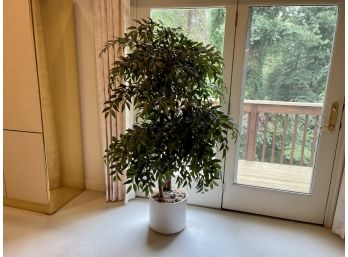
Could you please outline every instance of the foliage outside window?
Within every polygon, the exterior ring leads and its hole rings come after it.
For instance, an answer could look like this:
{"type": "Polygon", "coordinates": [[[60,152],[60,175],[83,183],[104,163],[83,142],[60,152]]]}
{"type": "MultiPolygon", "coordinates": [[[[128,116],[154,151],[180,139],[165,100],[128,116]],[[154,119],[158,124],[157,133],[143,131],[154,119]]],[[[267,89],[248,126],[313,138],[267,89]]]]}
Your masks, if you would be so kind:
{"type": "MultiPolygon", "coordinates": [[[[336,26],[337,12],[337,6],[278,6],[276,7],[251,7],[251,14],[250,35],[247,58],[247,72],[245,80],[245,100],[260,100],[294,102],[323,103],[325,94],[334,34],[336,26]]],[[[311,148],[316,124],[314,116],[309,116],[304,152],[304,165],[310,165],[311,148]]],[[[298,134],[296,138],[294,157],[294,164],[300,164],[302,138],[304,127],[305,115],[299,115],[298,128],[298,134]]],[[[292,143],[291,139],[294,123],[294,116],[289,116],[288,128],[286,136],[284,156],[284,163],[289,164],[292,143]]],[[[260,128],[257,139],[255,160],[261,160],[263,140],[263,127],[266,117],[261,113],[258,121],[260,128]]],[[[268,123],[265,161],[270,161],[275,114],[268,123]]],[[[241,136],[240,156],[243,157],[246,142],[247,118],[243,117],[241,136]]],[[[281,136],[279,132],[276,139],[275,162],[280,158],[281,136]]],[[[278,115],[278,131],[284,131],[284,115],[278,115]]]]}

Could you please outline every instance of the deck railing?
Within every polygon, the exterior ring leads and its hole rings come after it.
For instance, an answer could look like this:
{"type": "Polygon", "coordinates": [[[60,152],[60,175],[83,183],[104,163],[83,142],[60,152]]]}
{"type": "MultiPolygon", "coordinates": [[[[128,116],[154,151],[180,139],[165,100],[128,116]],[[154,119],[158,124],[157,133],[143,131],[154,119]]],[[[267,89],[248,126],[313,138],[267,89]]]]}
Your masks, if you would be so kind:
{"type": "Polygon", "coordinates": [[[243,155],[246,160],[252,161],[256,160],[256,154],[257,138],[259,134],[259,145],[261,136],[262,142],[261,153],[260,150],[258,160],[265,161],[265,156],[267,144],[267,137],[272,137],[270,146],[268,138],[268,147],[272,147],[267,162],[276,163],[284,164],[284,156],[285,144],[290,152],[290,157],[288,153],[287,159],[289,159],[287,164],[293,165],[294,161],[294,153],[296,145],[298,134],[299,127],[303,130],[300,134],[302,137],[300,147],[301,151],[299,163],[297,160],[297,165],[306,166],[312,166],[319,129],[319,119],[322,107],[321,103],[282,102],[278,101],[244,100],[244,115],[247,115],[246,142],[243,155]],[[304,163],[304,155],[306,144],[308,149],[308,140],[307,135],[310,118],[311,124],[310,160],[304,163]],[[269,122],[273,123],[272,130],[268,131],[269,122]],[[292,131],[289,131],[289,121],[291,120],[292,131]],[[275,153],[277,150],[277,160],[275,160],[275,153]],[[278,149],[276,149],[276,141],[278,140],[277,145],[278,149]],[[301,126],[299,118],[301,114],[301,126]],[[291,142],[288,141],[291,137],[291,142]]]}

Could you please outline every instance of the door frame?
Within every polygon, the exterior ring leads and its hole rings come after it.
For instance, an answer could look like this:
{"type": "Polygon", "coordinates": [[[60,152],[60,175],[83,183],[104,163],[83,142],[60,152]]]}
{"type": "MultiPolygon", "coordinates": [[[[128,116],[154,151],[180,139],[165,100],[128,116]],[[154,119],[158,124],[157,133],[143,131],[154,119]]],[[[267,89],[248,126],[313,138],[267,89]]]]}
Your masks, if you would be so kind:
{"type": "Polygon", "coordinates": [[[338,137],[336,150],[335,153],[334,165],[332,173],[331,180],[328,197],[324,220],[324,227],[332,227],[333,222],[337,203],[339,193],[341,184],[341,182],[345,167],[345,110],[343,106],[343,110],[340,121],[340,129],[338,137]]]}

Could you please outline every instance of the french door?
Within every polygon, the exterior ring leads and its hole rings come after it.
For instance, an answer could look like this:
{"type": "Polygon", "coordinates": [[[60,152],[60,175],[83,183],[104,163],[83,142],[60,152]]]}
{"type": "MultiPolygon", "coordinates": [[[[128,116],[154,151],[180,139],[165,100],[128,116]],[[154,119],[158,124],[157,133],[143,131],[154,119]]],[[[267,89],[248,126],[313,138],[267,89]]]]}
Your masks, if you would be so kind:
{"type": "Polygon", "coordinates": [[[244,0],[238,6],[238,15],[236,31],[229,114],[239,123],[240,135],[237,144],[232,144],[225,165],[223,208],[321,224],[323,223],[333,165],[341,114],[344,102],[344,10],[342,2],[266,1],[244,0]]]}
{"type": "Polygon", "coordinates": [[[215,44],[224,56],[224,81],[228,89],[225,98],[221,100],[222,109],[232,117],[239,125],[240,135],[237,143],[230,142],[230,149],[223,164],[222,180],[219,186],[204,194],[197,194],[192,189],[189,193],[189,202],[193,204],[241,211],[322,224],[329,190],[341,115],[344,103],[344,10],[343,1],[298,1],[242,0],[191,1],[175,0],[171,1],[149,0],[134,3],[133,17],[140,18],[150,17],[156,20],[162,20],[166,26],[180,26],[193,39],[215,44]]]}

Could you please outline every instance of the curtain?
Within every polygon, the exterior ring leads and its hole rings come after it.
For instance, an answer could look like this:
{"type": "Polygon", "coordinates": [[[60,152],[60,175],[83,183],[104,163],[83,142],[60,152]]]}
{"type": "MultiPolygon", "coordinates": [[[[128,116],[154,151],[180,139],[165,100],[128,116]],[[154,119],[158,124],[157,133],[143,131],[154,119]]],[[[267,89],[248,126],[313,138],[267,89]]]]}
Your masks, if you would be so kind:
{"type": "Polygon", "coordinates": [[[339,235],[343,238],[345,237],[345,174],[343,173],[340,189],[335,212],[333,224],[332,229],[333,232],[339,235]]]}
{"type": "MultiPolygon", "coordinates": [[[[124,34],[129,23],[130,11],[130,0],[94,0],[95,38],[97,77],[98,99],[101,129],[101,136],[103,151],[107,148],[113,136],[119,137],[124,130],[125,124],[125,113],[118,113],[116,119],[109,115],[106,120],[102,114],[102,110],[104,109],[104,103],[108,96],[108,89],[109,69],[117,57],[115,50],[110,48],[108,52],[101,57],[99,57],[100,50],[106,41],[124,34]]],[[[104,166],[106,189],[106,201],[115,201],[122,200],[126,202],[130,199],[134,197],[134,191],[126,195],[126,189],[122,182],[126,181],[124,176],[121,181],[114,181],[109,175],[108,167],[104,166]]]]}

